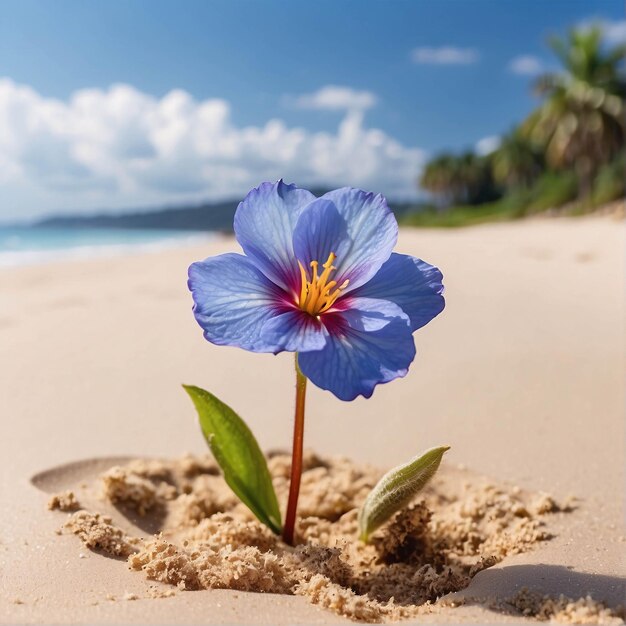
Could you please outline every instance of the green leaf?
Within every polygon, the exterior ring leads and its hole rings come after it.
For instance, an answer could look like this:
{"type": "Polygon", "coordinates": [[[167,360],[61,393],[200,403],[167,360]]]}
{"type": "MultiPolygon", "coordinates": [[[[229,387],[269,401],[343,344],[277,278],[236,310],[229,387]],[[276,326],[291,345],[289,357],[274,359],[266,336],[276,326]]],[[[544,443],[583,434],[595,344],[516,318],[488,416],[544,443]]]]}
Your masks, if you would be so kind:
{"type": "Polygon", "coordinates": [[[430,450],[406,463],[395,468],[386,473],[368,495],[359,513],[359,523],[360,539],[367,543],[372,533],[388,520],[398,511],[406,506],[434,475],[439,467],[443,455],[450,447],[442,446],[430,450]]]}
{"type": "Polygon", "coordinates": [[[243,420],[229,407],[209,392],[194,386],[183,385],[196,407],[203,433],[218,464],[223,472],[225,480],[232,490],[260,521],[266,525],[277,535],[281,532],[281,517],[277,499],[271,479],[266,460],[253,434],[243,420]]]}

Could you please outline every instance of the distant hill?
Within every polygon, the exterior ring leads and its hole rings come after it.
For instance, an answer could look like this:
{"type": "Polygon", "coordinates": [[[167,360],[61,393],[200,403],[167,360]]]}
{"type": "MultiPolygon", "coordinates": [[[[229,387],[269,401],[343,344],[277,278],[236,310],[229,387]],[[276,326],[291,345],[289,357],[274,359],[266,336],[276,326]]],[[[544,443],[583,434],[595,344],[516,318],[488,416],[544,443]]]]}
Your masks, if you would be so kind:
{"type": "Polygon", "coordinates": [[[209,203],[196,206],[185,206],[165,208],[132,213],[108,214],[102,214],[91,216],[54,216],[40,220],[34,225],[42,227],[85,228],[109,228],[205,231],[232,232],[233,217],[238,204],[237,200],[215,203],[209,203]]]}
{"type": "MultiPolygon", "coordinates": [[[[105,214],[86,216],[60,215],[42,219],[33,225],[40,227],[91,228],[151,229],[168,230],[211,231],[232,233],[233,219],[239,201],[233,200],[190,206],[177,206],[131,213],[105,214]]],[[[390,203],[390,207],[398,217],[422,208],[413,204],[403,203],[390,203]]],[[[312,190],[316,196],[323,195],[327,190],[312,190]]]]}

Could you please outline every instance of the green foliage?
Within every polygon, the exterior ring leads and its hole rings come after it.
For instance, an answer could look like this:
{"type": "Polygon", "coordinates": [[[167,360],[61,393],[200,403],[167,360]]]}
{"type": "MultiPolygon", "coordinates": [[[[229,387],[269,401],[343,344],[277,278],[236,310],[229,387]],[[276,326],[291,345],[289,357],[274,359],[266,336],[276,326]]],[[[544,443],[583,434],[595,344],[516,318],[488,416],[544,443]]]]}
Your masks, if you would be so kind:
{"type": "Polygon", "coordinates": [[[469,151],[458,156],[445,153],[441,154],[427,163],[420,179],[422,187],[432,192],[440,198],[440,209],[455,203],[476,204],[492,200],[499,195],[493,178],[491,165],[487,157],[477,156],[469,151]]]}
{"type": "Polygon", "coordinates": [[[530,196],[528,205],[526,209],[525,214],[541,212],[550,209],[559,207],[576,199],[578,192],[578,180],[574,172],[568,171],[562,172],[547,172],[541,176],[533,187],[530,196]]]}
{"type": "Polygon", "coordinates": [[[624,110],[625,81],[619,67],[626,55],[626,49],[623,45],[608,49],[602,39],[601,29],[597,27],[578,29],[572,29],[565,38],[552,37],[549,43],[562,65],[562,72],[542,75],[535,81],[534,90],[543,100],[542,105],[522,124],[522,132],[530,139],[541,142],[545,147],[546,162],[554,169],[570,169],[575,171],[579,181],[578,189],[580,197],[589,195],[593,179],[602,165],[610,161],[619,153],[625,139],[624,110]]]}
{"type": "Polygon", "coordinates": [[[254,436],[242,419],[229,407],[209,392],[197,387],[183,385],[196,407],[203,433],[218,464],[223,472],[225,480],[232,490],[260,521],[278,535],[281,531],[281,516],[277,500],[266,461],[254,436]]]}
{"type": "Polygon", "coordinates": [[[459,226],[497,219],[510,219],[570,204],[569,211],[583,212],[624,195],[624,161],[623,148],[626,137],[625,110],[626,80],[623,69],[626,52],[626,45],[610,46],[602,39],[602,29],[596,26],[570,30],[565,38],[552,37],[548,43],[563,67],[561,71],[542,75],[534,81],[534,91],[543,100],[521,125],[502,137],[500,147],[485,158],[469,153],[440,155],[427,162],[420,183],[437,198],[439,211],[424,211],[405,215],[402,223],[423,226],[459,226]]]}
{"type": "Polygon", "coordinates": [[[444,212],[433,209],[422,210],[418,212],[408,213],[399,220],[399,225],[427,228],[454,228],[475,225],[488,222],[513,219],[516,215],[512,212],[504,212],[501,200],[474,206],[464,205],[450,207],[444,212]]]}
{"type": "Polygon", "coordinates": [[[623,151],[614,161],[602,167],[594,181],[592,191],[592,202],[595,207],[615,200],[624,196],[626,192],[625,184],[626,178],[626,160],[623,151]]]}
{"type": "Polygon", "coordinates": [[[389,519],[398,511],[407,506],[410,502],[435,474],[439,467],[444,453],[449,449],[448,445],[432,449],[406,463],[391,470],[384,475],[368,495],[359,512],[359,525],[360,539],[367,543],[372,533],[389,519]]]}
{"type": "Polygon", "coordinates": [[[491,164],[494,179],[505,188],[510,190],[531,185],[541,173],[545,167],[542,147],[530,140],[521,133],[519,129],[515,128],[502,138],[500,145],[491,156],[491,164]]]}
{"type": "MultiPolygon", "coordinates": [[[[431,209],[406,214],[399,219],[399,223],[404,226],[449,228],[475,225],[487,222],[512,220],[562,206],[575,200],[577,196],[578,180],[573,172],[565,171],[563,172],[546,172],[529,187],[516,187],[498,200],[473,206],[466,205],[454,206],[443,212],[431,209]]],[[[616,193],[620,183],[623,190],[623,182],[617,180],[617,167],[607,167],[606,177],[608,181],[602,188],[606,195],[616,193]]]]}

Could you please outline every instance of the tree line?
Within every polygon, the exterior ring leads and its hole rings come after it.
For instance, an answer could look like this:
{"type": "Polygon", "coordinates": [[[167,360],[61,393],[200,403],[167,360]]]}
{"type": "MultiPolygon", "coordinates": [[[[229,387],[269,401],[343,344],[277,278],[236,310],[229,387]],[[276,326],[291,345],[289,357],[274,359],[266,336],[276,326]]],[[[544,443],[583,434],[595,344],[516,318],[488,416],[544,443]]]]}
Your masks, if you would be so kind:
{"type": "Polygon", "coordinates": [[[563,69],[541,75],[533,82],[533,90],[540,100],[539,106],[520,124],[503,136],[498,147],[486,156],[470,151],[461,154],[442,153],[427,162],[419,180],[420,186],[432,194],[437,212],[446,212],[457,206],[473,206],[490,203],[496,208],[524,213],[530,209],[541,210],[576,200],[587,206],[595,206],[624,195],[624,154],[626,81],[623,73],[626,45],[610,47],[604,42],[601,27],[571,29],[566,37],[553,36],[547,42],[563,69]]]}

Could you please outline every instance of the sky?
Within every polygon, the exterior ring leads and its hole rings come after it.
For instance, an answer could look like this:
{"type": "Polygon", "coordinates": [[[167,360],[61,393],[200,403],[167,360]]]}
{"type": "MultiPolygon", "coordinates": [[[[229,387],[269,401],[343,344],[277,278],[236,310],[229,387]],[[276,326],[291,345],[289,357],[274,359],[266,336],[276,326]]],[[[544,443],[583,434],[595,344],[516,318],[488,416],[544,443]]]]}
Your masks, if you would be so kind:
{"type": "Polygon", "coordinates": [[[622,0],[246,0],[142,0],[105,2],[92,0],[0,0],[0,221],[25,219],[56,213],[95,213],[240,197],[263,180],[283,179],[304,186],[328,187],[350,185],[381,192],[393,199],[419,198],[416,180],[426,159],[442,150],[493,150],[500,136],[537,105],[529,87],[534,76],[557,67],[545,43],[550,33],[564,33],[569,26],[600,20],[608,42],[626,42],[626,24],[622,0]]]}

